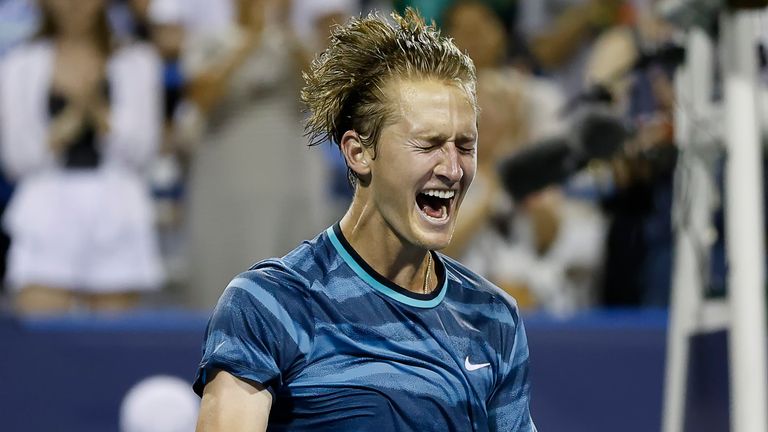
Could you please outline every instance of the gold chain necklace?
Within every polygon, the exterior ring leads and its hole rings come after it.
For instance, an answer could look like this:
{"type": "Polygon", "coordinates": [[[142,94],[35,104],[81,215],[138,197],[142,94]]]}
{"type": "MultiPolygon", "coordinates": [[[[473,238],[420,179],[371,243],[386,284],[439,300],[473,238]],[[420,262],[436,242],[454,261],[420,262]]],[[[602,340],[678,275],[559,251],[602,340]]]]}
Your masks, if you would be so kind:
{"type": "Polygon", "coordinates": [[[432,261],[431,252],[428,251],[428,256],[427,267],[425,275],[424,283],[423,288],[423,293],[426,294],[428,293],[430,277],[431,275],[431,269],[432,261]]]}

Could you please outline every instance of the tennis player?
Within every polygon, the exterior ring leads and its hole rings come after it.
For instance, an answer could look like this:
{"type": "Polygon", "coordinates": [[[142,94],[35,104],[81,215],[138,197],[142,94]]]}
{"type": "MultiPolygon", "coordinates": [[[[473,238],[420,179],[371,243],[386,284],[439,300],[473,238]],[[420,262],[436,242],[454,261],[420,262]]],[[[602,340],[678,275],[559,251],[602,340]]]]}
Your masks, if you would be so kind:
{"type": "Polygon", "coordinates": [[[197,431],[480,431],[535,432],[529,409],[528,348],[522,321],[514,299],[458,263],[436,252],[450,243],[459,208],[476,171],[477,140],[476,78],[472,60],[410,9],[403,16],[393,15],[394,24],[376,15],[354,19],[334,31],[329,48],[311,65],[301,97],[312,112],[306,128],[314,143],[332,138],[345,157],[355,189],[353,202],[341,221],[281,258],[263,260],[235,278],[225,290],[208,324],[203,356],[193,388],[203,396],[197,431]]]}

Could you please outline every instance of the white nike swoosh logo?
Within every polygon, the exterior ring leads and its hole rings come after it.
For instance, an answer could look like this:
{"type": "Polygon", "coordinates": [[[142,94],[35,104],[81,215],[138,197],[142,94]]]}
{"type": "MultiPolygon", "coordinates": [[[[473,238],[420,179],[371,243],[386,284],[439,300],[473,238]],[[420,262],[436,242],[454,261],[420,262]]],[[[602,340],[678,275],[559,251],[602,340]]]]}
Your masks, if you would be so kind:
{"type": "Polygon", "coordinates": [[[465,361],[464,366],[467,371],[473,371],[490,366],[490,363],[484,363],[476,364],[470,363],[468,355],[465,359],[465,361]]]}

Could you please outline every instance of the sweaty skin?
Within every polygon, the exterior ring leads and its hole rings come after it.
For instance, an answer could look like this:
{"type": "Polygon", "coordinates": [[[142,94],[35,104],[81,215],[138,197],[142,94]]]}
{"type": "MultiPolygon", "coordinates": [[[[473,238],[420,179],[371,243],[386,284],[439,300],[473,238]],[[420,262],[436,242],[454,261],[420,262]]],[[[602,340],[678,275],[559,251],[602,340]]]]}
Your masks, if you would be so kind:
{"type": "MultiPolygon", "coordinates": [[[[365,180],[358,187],[351,207],[340,223],[343,233],[362,258],[378,272],[400,286],[420,293],[426,269],[426,251],[445,248],[451,240],[459,207],[475,174],[477,133],[475,110],[465,91],[460,87],[439,81],[426,79],[417,81],[396,81],[389,86],[393,103],[396,104],[395,117],[382,131],[374,160],[372,150],[363,147],[353,133],[347,133],[342,141],[342,150],[351,168],[365,180]],[[416,200],[417,194],[429,190],[453,192],[445,217],[438,219],[428,217],[419,207],[416,200]]],[[[430,279],[437,280],[433,273],[430,279]]]]}

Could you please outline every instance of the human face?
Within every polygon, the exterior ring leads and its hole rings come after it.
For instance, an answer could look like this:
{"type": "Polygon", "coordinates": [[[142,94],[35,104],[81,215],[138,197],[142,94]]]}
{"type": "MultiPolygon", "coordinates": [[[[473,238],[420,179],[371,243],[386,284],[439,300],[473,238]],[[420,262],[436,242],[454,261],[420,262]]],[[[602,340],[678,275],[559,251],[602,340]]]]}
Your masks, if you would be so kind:
{"type": "Polygon", "coordinates": [[[435,80],[414,80],[393,82],[388,88],[395,111],[394,119],[382,129],[376,152],[376,158],[370,160],[371,177],[367,193],[375,211],[383,220],[383,225],[404,243],[426,249],[441,249],[448,245],[452,236],[459,207],[475,174],[477,134],[475,109],[465,91],[459,87],[435,80]]]}

